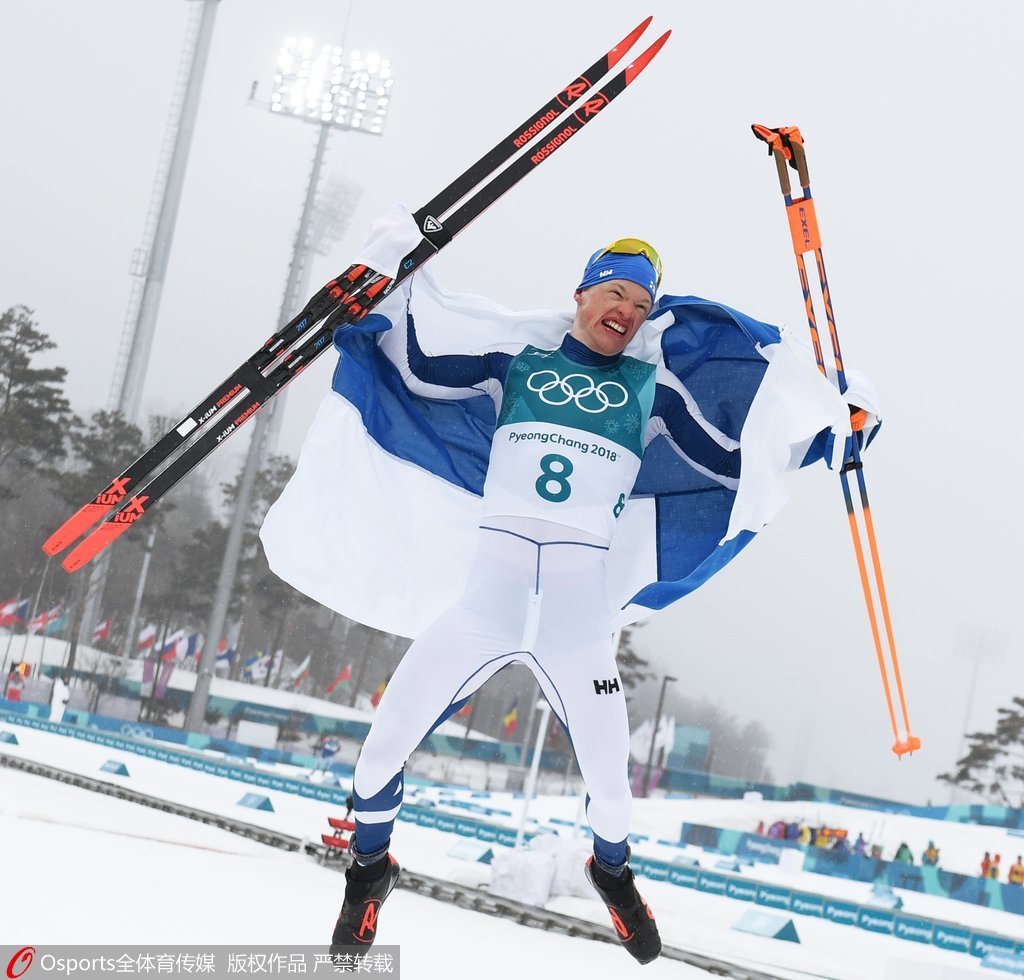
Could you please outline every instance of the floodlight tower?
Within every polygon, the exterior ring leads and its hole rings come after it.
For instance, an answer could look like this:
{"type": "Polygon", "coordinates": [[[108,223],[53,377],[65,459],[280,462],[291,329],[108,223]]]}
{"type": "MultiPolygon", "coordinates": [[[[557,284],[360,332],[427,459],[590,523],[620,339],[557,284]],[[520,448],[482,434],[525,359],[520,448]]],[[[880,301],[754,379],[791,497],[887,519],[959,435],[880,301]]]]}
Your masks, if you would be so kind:
{"type": "MultiPolygon", "coordinates": [[[[310,39],[287,38],[279,55],[270,111],[317,125],[317,142],[277,325],[284,326],[301,308],[306,298],[304,281],[310,244],[310,229],[322,164],[329,134],[334,128],[381,136],[390,101],[393,80],[390,62],[377,54],[352,51],[346,59],[340,45],[323,45],[318,51],[310,39]]],[[[267,452],[273,448],[280,428],[285,392],[279,393],[257,417],[236,499],[196,684],[184,727],[197,732],[205,716],[210,684],[215,667],[216,649],[225,627],[228,607],[235,583],[245,521],[250,509],[257,472],[267,452]]]]}
{"type": "MultiPolygon", "coordinates": [[[[219,0],[203,0],[192,5],[144,232],[143,242],[134,252],[130,267],[133,283],[120,345],[116,358],[109,398],[110,410],[122,412],[127,422],[140,423],[142,391],[148,368],[165,277],[182,193],[219,0]]],[[[76,606],[82,602],[77,634],[77,643],[89,643],[98,618],[111,558],[111,552],[105,552],[83,580],[76,583],[76,606]]]]}
{"type": "MultiPolygon", "coordinates": [[[[312,40],[287,39],[280,51],[269,110],[273,113],[292,117],[317,126],[318,136],[301,216],[294,243],[287,282],[278,319],[279,327],[292,318],[307,298],[309,253],[312,249],[310,230],[315,214],[316,200],[323,159],[330,131],[338,129],[381,135],[388,109],[393,81],[390,62],[377,54],[352,51],[346,58],[340,45],[325,45],[316,53],[312,40]]],[[[262,453],[269,454],[276,448],[284,407],[284,391],[268,407],[267,433],[262,453]]]]}

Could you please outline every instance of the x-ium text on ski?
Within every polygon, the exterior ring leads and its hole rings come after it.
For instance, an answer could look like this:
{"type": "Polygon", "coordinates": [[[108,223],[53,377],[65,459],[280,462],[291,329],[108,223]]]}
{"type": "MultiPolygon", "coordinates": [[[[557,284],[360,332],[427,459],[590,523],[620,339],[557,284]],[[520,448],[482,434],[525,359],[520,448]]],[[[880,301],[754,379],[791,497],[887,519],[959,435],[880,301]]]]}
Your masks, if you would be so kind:
{"type": "Polygon", "coordinates": [[[219,443],[233,432],[237,426],[241,424],[260,408],[261,403],[255,402],[249,406],[231,423],[220,433],[217,436],[216,441],[219,443]]]}

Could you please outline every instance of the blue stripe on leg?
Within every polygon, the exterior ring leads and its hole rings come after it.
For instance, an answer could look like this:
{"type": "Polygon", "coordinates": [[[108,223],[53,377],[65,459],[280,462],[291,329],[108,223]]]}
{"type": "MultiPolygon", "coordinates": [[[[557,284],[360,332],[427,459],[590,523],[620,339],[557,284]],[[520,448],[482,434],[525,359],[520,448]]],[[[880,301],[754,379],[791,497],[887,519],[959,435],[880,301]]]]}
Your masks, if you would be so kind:
{"type": "Polygon", "coordinates": [[[359,859],[377,856],[378,852],[385,852],[389,845],[396,815],[401,806],[404,786],[403,771],[397,773],[379,792],[368,798],[361,797],[353,788],[354,811],[356,828],[353,851],[359,859]]]}

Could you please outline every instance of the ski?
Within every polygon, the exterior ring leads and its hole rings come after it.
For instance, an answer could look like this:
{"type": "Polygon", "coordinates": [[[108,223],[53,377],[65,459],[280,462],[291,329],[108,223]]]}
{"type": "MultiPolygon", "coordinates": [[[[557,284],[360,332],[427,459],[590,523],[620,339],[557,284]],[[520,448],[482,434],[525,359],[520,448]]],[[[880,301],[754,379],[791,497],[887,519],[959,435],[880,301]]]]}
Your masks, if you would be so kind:
{"type": "MultiPolygon", "coordinates": [[[[444,222],[435,214],[426,215],[432,219],[422,241],[404,258],[394,279],[357,264],[317,292],[301,313],[281,329],[156,444],[57,530],[43,546],[47,554],[57,554],[101,519],[103,523],[71,551],[61,565],[69,572],[75,572],[128,530],[139,518],[222,442],[244,424],[271,398],[328,348],[335,328],[362,318],[479,215],[593,119],[641,73],[668,40],[668,30],[595,94],[589,95],[547,142],[532,154],[524,154],[480,189],[444,222]],[[230,421],[214,429],[219,416],[226,412],[230,421]],[[189,439],[191,443],[176,458],[170,459],[189,439]],[[324,324],[313,333],[312,328],[322,320],[324,324]]],[[[416,214],[441,201],[459,201],[468,193],[462,189],[478,171],[486,176],[548,128],[534,125],[554,112],[549,102],[528,127],[501,143],[416,214]]],[[[568,110],[592,87],[580,87],[587,79],[582,76],[551,101],[568,110]],[[562,106],[559,98],[575,96],[568,106],[562,106]]],[[[612,67],[622,59],[624,45],[633,43],[650,21],[650,17],[595,64],[612,67]]]]}
{"type": "MultiPolygon", "coordinates": [[[[342,275],[328,283],[311,298],[302,311],[280,329],[172,429],[62,525],[44,542],[43,549],[48,556],[56,555],[112,511],[123,505],[131,492],[177,452],[204,425],[209,423],[243,391],[268,397],[271,393],[262,382],[262,372],[279,359],[309,329],[352,299],[353,292],[372,286],[375,273],[361,265],[353,265],[342,275]]],[[[648,17],[615,46],[609,50],[552,99],[413,215],[419,227],[440,247],[447,235],[438,219],[472,190],[477,184],[535,138],[554,120],[614,67],[648,27],[652,19],[648,17]]]]}
{"type": "MultiPolygon", "coordinates": [[[[853,438],[851,453],[840,470],[840,480],[873,641],[894,738],[893,751],[899,758],[921,748],[921,738],[912,735],[870,506],[858,442],[853,438]],[[888,646],[889,656],[902,716],[904,738],[900,737],[880,632],[848,475],[851,471],[856,474],[861,508],[888,646]]],[[[774,159],[788,218],[791,238],[817,366],[824,376],[828,375],[804,257],[809,251],[814,253],[831,345],[832,359],[839,393],[845,393],[848,386],[826,271],[802,135],[797,127],[772,128],[754,123],[752,130],[755,136],[768,144],[769,155],[774,159]],[[787,166],[797,171],[802,195],[794,198],[787,166]]]]}

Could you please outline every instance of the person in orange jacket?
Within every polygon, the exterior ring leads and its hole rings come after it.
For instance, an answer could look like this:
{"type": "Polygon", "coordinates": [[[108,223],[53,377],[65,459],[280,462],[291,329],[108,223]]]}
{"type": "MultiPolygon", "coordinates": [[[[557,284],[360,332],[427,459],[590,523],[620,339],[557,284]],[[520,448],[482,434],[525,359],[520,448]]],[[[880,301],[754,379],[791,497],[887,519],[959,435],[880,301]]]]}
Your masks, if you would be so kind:
{"type": "Polygon", "coordinates": [[[988,878],[998,881],[1000,872],[1000,856],[997,852],[993,857],[988,870],[988,878]]]}
{"type": "Polygon", "coordinates": [[[1008,884],[1020,886],[1024,885],[1024,864],[1020,855],[1018,855],[1014,864],[1010,866],[1008,873],[1008,884]]]}

